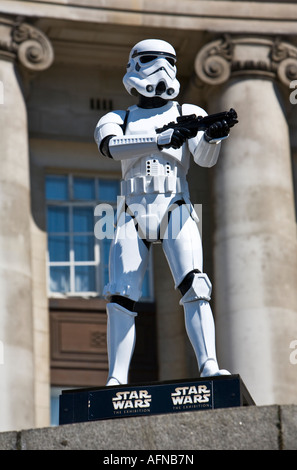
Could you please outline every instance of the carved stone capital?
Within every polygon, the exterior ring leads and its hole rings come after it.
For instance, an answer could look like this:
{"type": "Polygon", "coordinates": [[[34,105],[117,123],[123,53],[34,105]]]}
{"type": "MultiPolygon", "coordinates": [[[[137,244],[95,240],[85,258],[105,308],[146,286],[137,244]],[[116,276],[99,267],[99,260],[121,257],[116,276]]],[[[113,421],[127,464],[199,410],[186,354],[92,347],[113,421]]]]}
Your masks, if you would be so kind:
{"type": "Polygon", "coordinates": [[[278,38],[274,39],[259,37],[234,37],[226,35],[221,38],[213,41],[205,45],[196,56],[195,63],[195,71],[199,80],[208,85],[220,85],[226,82],[229,78],[244,75],[254,75],[276,79],[285,85],[288,86],[292,80],[297,80],[297,48],[291,44],[285,42],[278,38]]]}
{"type": "Polygon", "coordinates": [[[35,27],[29,24],[24,22],[22,18],[18,18],[15,20],[8,18],[0,17],[0,60],[3,59],[17,61],[28,70],[33,72],[45,70],[52,64],[54,57],[53,49],[49,40],[44,33],[35,27]]]}

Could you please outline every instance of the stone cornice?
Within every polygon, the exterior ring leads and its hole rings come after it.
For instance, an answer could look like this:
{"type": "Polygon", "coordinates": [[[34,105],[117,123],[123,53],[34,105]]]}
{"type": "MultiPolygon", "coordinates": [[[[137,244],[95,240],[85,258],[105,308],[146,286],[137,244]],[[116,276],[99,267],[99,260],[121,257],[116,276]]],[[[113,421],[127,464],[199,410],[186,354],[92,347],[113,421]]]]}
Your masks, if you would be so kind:
{"type": "Polygon", "coordinates": [[[157,0],[144,0],[140,2],[133,0],[108,0],[95,0],[73,0],[69,2],[62,0],[1,0],[0,12],[15,15],[19,14],[35,18],[89,22],[94,24],[111,23],[115,25],[144,26],[151,26],[163,28],[204,30],[220,33],[226,32],[237,33],[250,33],[257,32],[263,34],[296,34],[297,14],[297,5],[291,1],[283,2],[256,1],[252,2],[245,0],[238,1],[226,0],[185,0],[181,1],[175,0],[168,0],[164,3],[157,0]]]}
{"type": "Polygon", "coordinates": [[[4,17],[0,17],[0,59],[13,60],[17,60],[26,69],[33,72],[45,70],[52,64],[54,57],[53,49],[50,42],[43,32],[28,23],[24,22],[23,18],[19,18],[13,19],[4,17]]]}
{"type": "Polygon", "coordinates": [[[289,86],[290,82],[297,79],[297,48],[287,42],[283,41],[279,38],[270,38],[251,36],[234,37],[230,35],[224,35],[224,36],[205,45],[196,56],[195,65],[195,71],[198,78],[201,82],[210,85],[220,85],[224,83],[232,77],[247,75],[255,75],[263,77],[268,77],[279,80],[284,85],[289,86]]]}

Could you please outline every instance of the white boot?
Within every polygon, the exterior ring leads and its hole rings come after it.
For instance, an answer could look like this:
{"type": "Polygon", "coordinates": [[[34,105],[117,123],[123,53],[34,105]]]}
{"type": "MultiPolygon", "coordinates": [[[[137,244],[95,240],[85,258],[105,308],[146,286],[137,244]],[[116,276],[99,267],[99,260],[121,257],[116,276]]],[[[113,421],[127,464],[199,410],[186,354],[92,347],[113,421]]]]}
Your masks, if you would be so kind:
{"type": "Polygon", "coordinates": [[[130,311],[116,303],[109,303],[107,306],[108,321],[107,326],[107,341],[109,365],[109,377],[106,385],[111,385],[126,384],[128,381],[128,373],[130,364],[134,350],[135,342],[135,318],[138,314],[130,311]]]}
{"type": "Polygon", "coordinates": [[[230,375],[230,372],[224,369],[220,370],[217,361],[215,343],[215,329],[213,317],[209,302],[211,290],[211,285],[208,277],[204,274],[199,273],[195,277],[192,286],[183,297],[180,302],[184,306],[185,318],[185,325],[188,336],[195,352],[201,377],[215,376],[220,375],[230,375]]]}

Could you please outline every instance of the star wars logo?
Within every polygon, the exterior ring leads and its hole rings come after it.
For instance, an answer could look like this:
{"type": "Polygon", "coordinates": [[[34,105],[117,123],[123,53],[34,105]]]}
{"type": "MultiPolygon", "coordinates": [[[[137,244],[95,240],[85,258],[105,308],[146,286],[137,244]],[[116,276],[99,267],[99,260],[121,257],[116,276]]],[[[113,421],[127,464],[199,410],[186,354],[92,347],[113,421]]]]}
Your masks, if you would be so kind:
{"type": "Polygon", "coordinates": [[[117,392],[115,397],[112,400],[114,410],[123,410],[130,409],[128,410],[134,409],[139,410],[150,407],[151,400],[151,396],[147,390],[134,390],[132,391],[125,391],[117,392]]]}
{"type": "Polygon", "coordinates": [[[175,392],[171,393],[171,397],[173,405],[190,405],[210,403],[211,391],[206,385],[192,385],[188,386],[179,387],[175,388],[175,392]]]}

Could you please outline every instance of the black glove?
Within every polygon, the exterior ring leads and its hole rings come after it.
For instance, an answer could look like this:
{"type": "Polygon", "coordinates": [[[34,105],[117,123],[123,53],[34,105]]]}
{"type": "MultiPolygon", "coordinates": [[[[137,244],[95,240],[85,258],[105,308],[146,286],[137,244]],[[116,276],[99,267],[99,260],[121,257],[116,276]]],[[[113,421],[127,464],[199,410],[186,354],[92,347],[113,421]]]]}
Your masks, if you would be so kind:
{"type": "Polygon", "coordinates": [[[227,137],[229,133],[230,129],[226,121],[224,120],[222,121],[218,121],[210,126],[205,132],[204,136],[205,138],[208,142],[212,140],[213,139],[217,139],[225,137],[227,137]]]}
{"type": "Polygon", "coordinates": [[[162,148],[168,148],[172,147],[172,148],[176,149],[180,148],[187,139],[194,137],[193,133],[194,132],[186,128],[180,127],[182,128],[174,129],[173,134],[172,134],[170,143],[165,145],[162,145],[162,148]]]}

